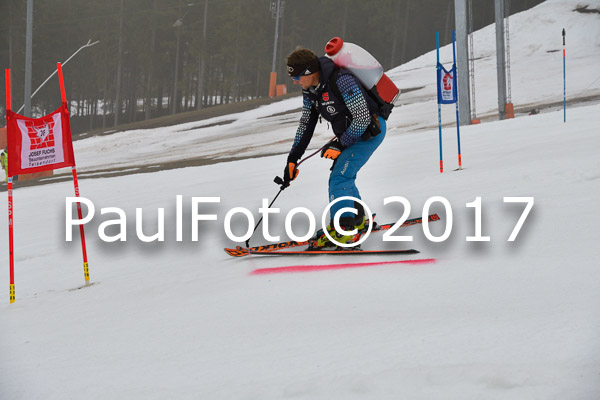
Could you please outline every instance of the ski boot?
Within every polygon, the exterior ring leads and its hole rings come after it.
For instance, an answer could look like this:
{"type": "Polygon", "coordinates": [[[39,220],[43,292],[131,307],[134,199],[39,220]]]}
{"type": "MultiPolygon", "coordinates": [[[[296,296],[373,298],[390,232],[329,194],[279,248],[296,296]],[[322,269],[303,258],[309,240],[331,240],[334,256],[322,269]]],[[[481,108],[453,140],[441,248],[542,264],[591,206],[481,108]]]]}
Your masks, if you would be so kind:
{"type": "MultiPolygon", "coordinates": [[[[344,244],[348,244],[356,241],[360,238],[360,234],[366,227],[364,216],[359,221],[352,218],[340,218],[340,225],[343,230],[347,232],[357,230],[357,233],[347,235],[342,233],[338,233],[335,229],[332,222],[328,225],[327,230],[329,234],[337,243],[344,244]]],[[[317,233],[316,238],[312,241],[307,250],[323,249],[328,248],[334,248],[341,247],[334,243],[333,243],[321,229],[317,233]]]]}

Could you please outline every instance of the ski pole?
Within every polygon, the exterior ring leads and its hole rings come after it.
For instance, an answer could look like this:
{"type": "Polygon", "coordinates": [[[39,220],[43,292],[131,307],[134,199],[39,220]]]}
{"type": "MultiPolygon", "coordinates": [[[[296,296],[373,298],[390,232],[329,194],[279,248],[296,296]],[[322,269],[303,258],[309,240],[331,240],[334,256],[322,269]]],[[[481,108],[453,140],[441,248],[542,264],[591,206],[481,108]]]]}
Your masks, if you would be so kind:
{"type": "MultiPolygon", "coordinates": [[[[316,151],[308,156],[299,161],[297,165],[298,166],[300,165],[307,160],[320,152],[328,145],[337,138],[333,137],[324,145],[316,151]]],[[[284,183],[283,179],[278,176],[276,176],[274,180],[275,183],[282,186],[281,190],[285,189],[284,183]]]]}
{"type": "Polygon", "coordinates": [[[298,165],[302,164],[303,162],[312,157],[323,150],[323,149],[333,141],[337,138],[335,137],[333,137],[324,145],[316,151],[308,156],[299,161],[298,165]]]}
{"type": "MultiPolygon", "coordinates": [[[[269,205],[268,208],[271,208],[275,201],[284,189],[286,188],[284,180],[278,176],[274,177],[274,182],[280,186],[280,190],[269,205]]],[[[308,159],[312,157],[321,151],[329,144],[337,138],[335,137],[331,139],[324,145],[319,149],[313,153],[299,161],[297,165],[301,164],[308,159]]],[[[252,236],[256,231],[260,224],[262,223],[263,217],[261,217],[254,228],[251,236],[246,242],[246,247],[249,248],[249,242],[252,236]]]]}
{"type": "MultiPolygon", "coordinates": [[[[261,217],[258,222],[254,228],[254,229],[251,236],[250,237],[246,242],[246,248],[250,248],[249,243],[252,236],[255,232],[261,223],[263,219],[263,217],[261,217]]],[[[277,194],[269,205],[268,208],[270,209],[273,204],[281,193],[285,188],[283,185],[283,181],[281,187],[277,194]]],[[[278,177],[276,177],[276,179],[277,181],[277,178],[282,179],[278,177]]]]}

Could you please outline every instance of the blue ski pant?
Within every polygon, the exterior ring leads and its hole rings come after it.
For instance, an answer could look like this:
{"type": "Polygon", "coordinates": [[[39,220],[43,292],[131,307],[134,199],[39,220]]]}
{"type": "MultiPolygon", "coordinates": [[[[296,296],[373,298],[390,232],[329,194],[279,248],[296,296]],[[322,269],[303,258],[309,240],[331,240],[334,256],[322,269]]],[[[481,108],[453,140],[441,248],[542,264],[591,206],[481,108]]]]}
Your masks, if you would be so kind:
{"type": "MultiPolygon", "coordinates": [[[[359,141],[342,151],[336,160],[330,175],[329,182],[329,201],[331,202],[340,197],[349,196],[359,199],[361,199],[358,188],[355,183],[358,171],[363,167],[384,139],[386,132],[386,121],[381,117],[378,118],[381,126],[381,133],[367,141],[363,141],[362,137],[359,141]]],[[[341,200],[332,206],[330,210],[330,218],[332,219],[339,210],[347,207],[354,208],[354,202],[351,200],[341,200]]],[[[355,218],[354,214],[350,212],[345,212],[340,216],[355,218]]]]}

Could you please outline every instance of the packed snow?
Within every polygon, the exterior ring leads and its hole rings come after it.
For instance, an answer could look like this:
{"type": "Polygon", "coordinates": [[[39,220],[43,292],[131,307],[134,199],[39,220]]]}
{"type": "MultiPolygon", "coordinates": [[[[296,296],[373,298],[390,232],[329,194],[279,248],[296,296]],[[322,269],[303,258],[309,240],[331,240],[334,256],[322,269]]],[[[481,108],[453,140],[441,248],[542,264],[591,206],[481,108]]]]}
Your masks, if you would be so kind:
{"type": "MultiPolygon", "coordinates": [[[[383,242],[381,234],[373,234],[363,245],[364,249],[415,248],[422,253],[408,256],[352,256],[267,258],[263,256],[229,257],[222,248],[238,246],[225,233],[225,217],[234,207],[245,207],[258,219],[263,200],[272,201],[279,189],[271,180],[282,171],[298,117],[299,97],[221,119],[233,123],[187,130],[216,120],[151,130],[119,133],[77,141],[74,150],[80,169],[92,171],[111,165],[127,167],[182,157],[281,154],[205,166],[80,181],[81,194],[93,203],[96,215],[85,227],[92,285],[85,287],[78,229],[72,228],[73,242],[66,242],[66,198],[74,194],[70,181],[14,190],[16,303],[0,305],[3,328],[0,334],[0,399],[122,398],[127,399],[285,399],[600,399],[600,286],[597,201],[600,196],[599,105],[593,101],[568,108],[565,124],[562,109],[549,109],[541,114],[460,127],[464,169],[458,172],[453,106],[444,106],[444,173],[440,173],[435,88],[435,52],[390,71],[390,76],[402,87],[424,87],[403,95],[389,122],[387,138],[358,176],[360,192],[380,223],[398,221],[404,208],[398,203],[383,205],[386,198],[403,195],[411,204],[410,217],[420,216],[428,199],[438,196],[448,200],[449,208],[436,201],[429,209],[443,218],[428,225],[435,238],[451,228],[449,239],[438,243],[426,238],[422,224],[400,229],[394,235],[413,235],[410,242],[383,242]],[[324,271],[253,275],[256,269],[304,265],[320,265],[434,259],[435,263],[382,265],[324,271]],[[158,208],[164,208],[165,241],[144,243],[137,237],[136,208],[141,208],[143,234],[150,236],[158,231],[158,208]],[[217,215],[217,220],[193,221],[193,197],[220,197],[220,203],[201,203],[199,213],[217,215]],[[491,241],[467,242],[466,237],[476,235],[477,209],[466,205],[481,197],[481,234],[491,241]],[[514,241],[508,241],[530,197],[535,202],[514,241]],[[117,225],[105,228],[118,217],[109,207],[122,209],[126,216],[126,231],[117,225]],[[182,196],[182,241],[177,240],[177,196],[182,196]],[[114,236],[125,234],[126,241],[105,242],[100,235],[114,236]],[[198,242],[192,239],[193,224],[200,228],[198,242]],[[522,197],[523,203],[507,203],[506,197],[522,197]]],[[[600,82],[596,65],[600,58],[600,14],[572,12],[579,4],[600,10],[600,1],[553,0],[511,18],[513,103],[535,105],[562,100],[562,71],[561,28],[567,28],[568,94],[600,95],[600,82]]],[[[269,219],[269,234],[285,237],[284,218],[294,207],[307,207],[319,221],[328,199],[326,191],[330,162],[316,157],[301,165],[299,178],[273,204],[281,211],[269,219]]],[[[478,111],[493,114],[496,103],[493,26],[476,33],[478,111]]],[[[9,288],[7,245],[0,249],[2,287],[9,288]]],[[[240,213],[231,222],[233,233],[242,236],[250,225],[240,213]]],[[[323,125],[312,141],[316,149],[332,135],[323,125]]],[[[264,244],[261,227],[249,243],[264,244]]],[[[302,216],[297,216],[296,235],[306,229],[302,216]]],[[[445,61],[451,56],[451,46],[441,50],[445,61]]],[[[7,243],[7,229],[2,229],[0,241],[7,243]]],[[[0,207],[8,207],[4,194],[0,207]]]]}

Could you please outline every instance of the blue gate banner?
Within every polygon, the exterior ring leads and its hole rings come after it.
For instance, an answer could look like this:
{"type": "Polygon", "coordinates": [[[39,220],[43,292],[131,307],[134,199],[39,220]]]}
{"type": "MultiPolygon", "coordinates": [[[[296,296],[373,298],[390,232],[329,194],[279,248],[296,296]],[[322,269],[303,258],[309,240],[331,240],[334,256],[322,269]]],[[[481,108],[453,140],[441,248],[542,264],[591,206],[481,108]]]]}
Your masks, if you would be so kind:
{"type": "Polygon", "coordinates": [[[448,71],[441,65],[443,64],[438,64],[437,73],[437,84],[438,104],[452,104],[458,101],[457,89],[456,80],[456,66],[457,65],[453,64],[452,70],[448,71]]]}

